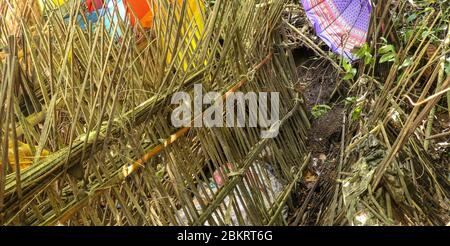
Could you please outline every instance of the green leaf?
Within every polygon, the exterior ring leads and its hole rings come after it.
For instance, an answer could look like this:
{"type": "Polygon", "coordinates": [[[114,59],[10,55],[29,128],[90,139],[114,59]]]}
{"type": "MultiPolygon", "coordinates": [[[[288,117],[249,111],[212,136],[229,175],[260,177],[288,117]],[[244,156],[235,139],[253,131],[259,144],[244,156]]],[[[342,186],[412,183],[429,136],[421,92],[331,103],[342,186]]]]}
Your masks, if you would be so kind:
{"type": "Polygon", "coordinates": [[[356,56],[359,58],[364,60],[365,65],[371,64],[370,63],[374,60],[371,58],[373,58],[372,54],[370,52],[370,48],[368,44],[366,43],[364,43],[361,47],[356,53],[356,56]]]}
{"type": "Polygon", "coordinates": [[[346,72],[350,72],[352,68],[351,64],[346,60],[344,59],[342,63],[342,65],[344,69],[346,72]]]}
{"type": "Polygon", "coordinates": [[[350,73],[348,73],[343,77],[344,78],[342,79],[347,81],[353,79],[354,76],[350,73]]]}
{"type": "Polygon", "coordinates": [[[327,113],[331,110],[331,107],[327,105],[316,105],[312,108],[311,112],[314,118],[316,119],[321,117],[327,113]]]}
{"type": "Polygon", "coordinates": [[[407,23],[411,23],[413,21],[417,18],[417,14],[415,13],[412,14],[408,17],[406,21],[407,23]]]}
{"type": "Polygon", "coordinates": [[[367,65],[372,63],[373,61],[373,57],[369,52],[364,58],[364,64],[367,65]]]}
{"type": "Polygon", "coordinates": [[[393,54],[386,54],[382,56],[380,60],[380,63],[390,62],[394,62],[395,60],[395,56],[397,55],[393,54]]]}
{"type": "Polygon", "coordinates": [[[399,68],[399,70],[403,68],[407,67],[411,65],[413,61],[412,62],[412,57],[409,57],[405,59],[403,63],[399,68]]]}
{"type": "Polygon", "coordinates": [[[357,73],[357,69],[352,67],[352,65],[345,59],[343,59],[342,62],[342,67],[343,67],[345,72],[346,72],[343,78],[345,80],[350,80],[354,78],[357,73]]]}
{"type": "Polygon", "coordinates": [[[362,112],[362,108],[360,107],[356,107],[352,112],[352,113],[351,117],[352,121],[356,121],[359,120],[362,112]]]}
{"type": "Polygon", "coordinates": [[[369,47],[367,43],[364,43],[358,50],[356,53],[356,56],[359,58],[363,58],[368,54],[366,53],[370,54],[370,52],[368,51],[370,51],[369,47]]]}
{"type": "Polygon", "coordinates": [[[352,70],[346,73],[344,77],[343,76],[343,80],[350,80],[354,78],[357,72],[358,71],[354,68],[352,68],[352,70]]]}
{"type": "Polygon", "coordinates": [[[395,53],[395,47],[392,45],[386,45],[382,46],[379,50],[379,52],[380,54],[395,53]]]}
{"type": "Polygon", "coordinates": [[[404,41],[407,42],[414,34],[414,30],[411,29],[407,29],[404,35],[405,37],[404,36],[404,41]]]}
{"type": "Polygon", "coordinates": [[[434,33],[434,31],[428,30],[427,30],[423,32],[421,36],[423,37],[421,38],[426,38],[434,33]]]}
{"type": "Polygon", "coordinates": [[[353,104],[357,101],[357,97],[353,96],[354,97],[347,97],[345,100],[345,105],[349,105],[353,104]]]}

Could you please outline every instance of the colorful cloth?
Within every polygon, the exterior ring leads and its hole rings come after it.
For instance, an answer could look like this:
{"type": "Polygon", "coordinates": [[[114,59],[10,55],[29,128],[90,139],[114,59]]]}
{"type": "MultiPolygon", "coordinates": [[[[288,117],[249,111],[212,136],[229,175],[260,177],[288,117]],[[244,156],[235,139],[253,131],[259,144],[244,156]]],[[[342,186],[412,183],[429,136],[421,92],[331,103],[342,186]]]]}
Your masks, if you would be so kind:
{"type": "Polygon", "coordinates": [[[372,7],[369,0],[301,0],[307,15],[313,26],[318,36],[330,47],[332,51],[345,57],[351,60],[356,60],[356,56],[352,52],[356,48],[360,47],[366,42],[369,26],[372,7]]]}
{"type": "Polygon", "coordinates": [[[86,0],[86,5],[89,12],[94,12],[94,11],[99,9],[103,7],[104,1],[102,0],[86,0]]]}
{"type": "MultiPolygon", "coordinates": [[[[69,9],[77,1],[81,1],[82,10],[88,22],[94,23],[99,21],[103,17],[104,26],[111,31],[120,20],[124,21],[128,19],[133,27],[137,22],[145,29],[149,29],[153,28],[153,19],[155,14],[158,10],[157,0],[39,0],[39,4],[42,12],[44,15],[47,11],[57,9],[61,10],[66,19],[69,20],[69,9]]],[[[202,14],[204,11],[203,5],[200,1],[194,0],[187,0],[187,6],[188,10],[186,15],[190,18],[194,18],[198,26],[199,30],[203,30],[203,21],[202,14]]],[[[84,29],[87,25],[85,18],[80,14],[77,18],[77,22],[79,26],[84,29]]],[[[184,0],[167,0],[168,3],[178,4],[180,6],[183,4],[184,0]]],[[[168,15],[168,11],[163,9],[161,18],[165,18],[165,15],[168,15]]],[[[122,31],[119,27],[116,34],[121,37],[122,31]]]]}

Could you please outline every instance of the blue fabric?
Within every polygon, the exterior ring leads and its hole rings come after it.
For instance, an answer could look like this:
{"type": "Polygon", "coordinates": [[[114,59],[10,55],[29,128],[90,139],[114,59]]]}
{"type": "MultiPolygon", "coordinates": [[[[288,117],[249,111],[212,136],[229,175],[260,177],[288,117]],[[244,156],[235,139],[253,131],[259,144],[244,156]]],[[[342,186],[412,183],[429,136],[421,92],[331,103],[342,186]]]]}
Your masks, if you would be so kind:
{"type": "MultiPolygon", "coordinates": [[[[86,22],[81,14],[77,16],[77,23],[84,31],[90,23],[95,24],[101,20],[103,20],[104,25],[107,30],[113,35],[114,27],[119,21],[120,17],[123,21],[126,16],[126,10],[123,4],[123,0],[108,0],[105,8],[92,12],[88,12],[84,13],[86,18],[86,22]],[[116,6],[118,11],[115,11],[116,6]]],[[[116,33],[116,37],[122,36],[122,31],[120,27],[118,27],[116,33]]],[[[66,16],[65,20],[67,23],[70,21],[70,17],[66,16]]],[[[97,25],[93,25],[94,28],[97,25]]]]}

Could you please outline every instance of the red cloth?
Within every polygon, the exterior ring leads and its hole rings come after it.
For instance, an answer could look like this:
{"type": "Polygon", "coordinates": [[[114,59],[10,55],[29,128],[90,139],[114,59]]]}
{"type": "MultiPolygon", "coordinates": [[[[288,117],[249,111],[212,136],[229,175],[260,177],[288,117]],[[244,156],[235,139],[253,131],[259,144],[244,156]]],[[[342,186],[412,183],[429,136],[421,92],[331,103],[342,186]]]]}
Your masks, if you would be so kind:
{"type": "Polygon", "coordinates": [[[86,4],[89,12],[94,12],[94,11],[99,9],[102,8],[103,4],[103,0],[86,0],[86,4]]]}
{"type": "MultiPolygon", "coordinates": [[[[134,17],[135,14],[137,18],[138,18],[141,23],[142,26],[147,28],[151,27],[153,16],[153,14],[147,1],[148,0],[123,0],[123,2],[126,8],[128,13],[130,13],[130,19],[132,24],[133,25],[134,25],[136,21],[134,17]]],[[[148,1],[151,2],[153,1],[148,1]]]]}
{"type": "MultiPolygon", "coordinates": [[[[136,15],[137,19],[140,21],[141,25],[145,28],[151,28],[153,19],[153,11],[151,10],[147,0],[123,0],[122,2],[128,14],[132,25],[135,25],[136,21],[134,17],[136,15]]],[[[86,5],[89,12],[93,12],[97,10],[102,8],[105,0],[86,0],[86,5]]],[[[153,3],[153,0],[148,1],[153,3]]]]}

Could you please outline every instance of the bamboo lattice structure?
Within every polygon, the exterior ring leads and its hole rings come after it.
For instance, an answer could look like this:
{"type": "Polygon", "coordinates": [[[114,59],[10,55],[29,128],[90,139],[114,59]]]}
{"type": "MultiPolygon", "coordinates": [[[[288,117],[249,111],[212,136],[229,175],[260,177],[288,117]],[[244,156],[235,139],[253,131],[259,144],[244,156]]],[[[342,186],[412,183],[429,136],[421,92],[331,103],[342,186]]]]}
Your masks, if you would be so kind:
{"type": "MultiPolygon", "coordinates": [[[[233,224],[229,211],[236,213],[235,224],[250,225],[286,224],[283,210],[290,204],[290,195],[301,176],[308,160],[307,152],[304,144],[309,123],[301,103],[301,97],[290,89],[297,79],[291,54],[278,45],[285,39],[278,30],[285,1],[275,1],[262,5],[255,1],[216,1],[214,5],[206,7],[201,19],[203,27],[188,17],[191,10],[188,4],[172,4],[168,1],[160,0],[157,4],[168,11],[155,16],[154,28],[149,31],[120,20],[109,29],[103,24],[89,25],[84,30],[76,23],[81,7],[79,1],[71,1],[68,12],[58,9],[48,10],[44,19],[31,10],[30,22],[24,21],[12,2],[0,5],[1,16],[7,13],[18,23],[17,35],[11,35],[10,27],[1,24],[0,46],[2,54],[1,103],[2,151],[4,158],[9,141],[29,144],[33,162],[30,167],[14,172],[10,168],[16,164],[3,161],[0,181],[0,222],[5,225],[124,225],[233,224]],[[205,89],[218,91],[224,94],[234,91],[251,92],[278,91],[281,98],[280,134],[275,139],[260,139],[260,128],[174,128],[169,121],[173,107],[169,99],[177,91],[192,91],[194,84],[202,84],[205,89]],[[209,182],[212,173],[226,163],[235,163],[240,174],[260,168],[254,163],[270,163],[276,176],[283,182],[283,190],[269,203],[265,202],[273,191],[273,187],[256,190],[247,185],[251,180],[245,175],[231,176],[229,182],[215,193],[201,185],[209,182]],[[49,156],[42,156],[43,150],[49,150],[49,156]]],[[[268,172],[262,169],[261,182],[268,178],[268,172]]],[[[17,147],[12,153],[20,153],[17,147]]],[[[34,7],[29,2],[26,8],[34,7]]]]}

